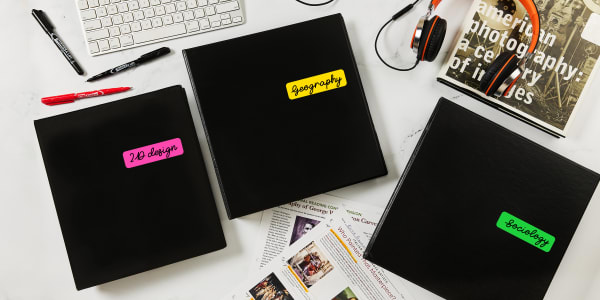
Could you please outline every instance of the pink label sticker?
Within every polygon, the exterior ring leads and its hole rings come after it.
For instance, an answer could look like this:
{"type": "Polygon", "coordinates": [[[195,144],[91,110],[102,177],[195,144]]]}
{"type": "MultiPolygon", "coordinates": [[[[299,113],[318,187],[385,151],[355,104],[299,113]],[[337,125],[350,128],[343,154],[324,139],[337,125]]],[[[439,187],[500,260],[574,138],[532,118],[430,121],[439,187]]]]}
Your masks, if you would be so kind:
{"type": "Polygon", "coordinates": [[[141,147],[123,152],[123,159],[127,168],[131,168],[150,163],[182,155],[184,153],[181,141],[179,138],[169,140],[141,147]]]}

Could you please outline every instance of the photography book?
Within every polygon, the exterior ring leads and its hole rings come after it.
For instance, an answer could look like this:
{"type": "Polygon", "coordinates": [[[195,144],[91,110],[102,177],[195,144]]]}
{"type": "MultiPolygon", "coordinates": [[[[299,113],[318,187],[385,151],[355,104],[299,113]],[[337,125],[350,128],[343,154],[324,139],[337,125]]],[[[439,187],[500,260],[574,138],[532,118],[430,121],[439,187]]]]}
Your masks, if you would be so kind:
{"type": "Polygon", "coordinates": [[[83,289],[224,248],[226,244],[185,92],[181,86],[173,86],[156,91],[72,112],[34,121],[35,128],[77,291],[83,289]]]}
{"type": "Polygon", "coordinates": [[[446,299],[512,299],[534,300],[543,298],[567,249],[600,179],[598,174],[472,112],[442,97],[438,103],[404,171],[384,213],[365,251],[365,257],[376,264],[446,299]]]}
{"type": "Polygon", "coordinates": [[[540,29],[539,41],[533,57],[526,63],[523,75],[516,83],[507,96],[496,97],[488,96],[478,91],[481,78],[489,65],[502,51],[513,51],[520,59],[524,56],[531,40],[532,28],[528,14],[517,0],[479,0],[474,2],[469,11],[462,28],[438,75],[438,80],[510,115],[557,137],[565,137],[568,129],[593,76],[597,71],[597,61],[600,54],[600,0],[577,0],[571,1],[549,0],[535,0],[540,19],[540,29]]]}
{"type": "Polygon", "coordinates": [[[232,219],[385,175],[387,171],[342,14],[328,16],[194,48],[183,50],[185,60],[200,112],[228,217],[232,219]],[[228,57],[228,68],[224,66],[215,56],[228,57]],[[311,36],[311,42],[298,43],[299,36],[311,36]]]}

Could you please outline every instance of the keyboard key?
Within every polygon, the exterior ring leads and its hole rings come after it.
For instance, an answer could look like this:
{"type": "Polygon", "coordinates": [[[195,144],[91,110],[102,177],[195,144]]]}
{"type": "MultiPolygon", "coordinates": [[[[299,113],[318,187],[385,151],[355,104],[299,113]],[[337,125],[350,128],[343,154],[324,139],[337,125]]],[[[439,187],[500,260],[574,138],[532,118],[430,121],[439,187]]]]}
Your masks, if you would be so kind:
{"type": "Polygon", "coordinates": [[[126,23],[130,23],[134,21],[134,18],[133,13],[129,12],[130,13],[126,13],[122,15],[123,17],[123,21],[126,23]]]}
{"type": "Polygon", "coordinates": [[[161,0],[150,0],[150,4],[154,6],[157,5],[161,4],[160,1],[161,0]]]}
{"type": "Polygon", "coordinates": [[[97,17],[103,17],[107,16],[107,13],[106,8],[102,7],[100,7],[96,9],[96,13],[97,17]]]}
{"type": "Polygon", "coordinates": [[[144,30],[151,29],[152,27],[151,21],[147,19],[140,21],[142,29],[144,30]]]}
{"type": "Polygon", "coordinates": [[[109,30],[110,36],[112,37],[120,35],[120,32],[119,27],[110,27],[109,30]]]}
{"type": "Polygon", "coordinates": [[[164,6],[156,6],[155,9],[155,15],[160,16],[165,14],[166,13],[165,8],[164,6]]]}
{"type": "Polygon", "coordinates": [[[170,25],[174,23],[173,19],[171,15],[165,15],[167,16],[163,16],[163,24],[166,25],[170,25]]]}
{"type": "Polygon", "coordinates": [[[139,4],[140,8],[145,8],[150,6],[149,0],[139,0],[139,4]]]}
{"type": "Polygon", "coordinates": [[[208,1],[206,0],[198,0],[197,3],[198,1],[198,6],[202,7],[208,5],[208,1]]]}
{"type": "Polygon", "coordinates": [[[110,17],[106,17],[101,19],[102,25],[104,27],[113,26],[112,21],[110,17]]]}
{"type": "Polygon", "coordinates": [[[217,22],[212,22],[211,25],[212,28],[220,27],[221,26],[221,22],[219,21],[215,21],[217,22]]]}
{"type": "Polygon", "coordinates": [[[152,20],[152,23],[153,27],[161,27],[163,25],[162,20],[161,18],[156,18],[152,20]]]}
{"type": "Polygon", "coordinates": [[[107,40],[98,40],[98,45],[100,50],[102,51],[106,51],[110,49],[110,48],[109,44],[107,40]]]}
{"type": "Polygon", "coordinates": [[[110,48],[112,49],[116,49],[121,47],[120,42],[118,38],[113,38],[109,39],[110,48]]]}
{"type": "Polygon", "coordinates": [[[111,3],[117,3],[121,1],[122,0],[111,0],[111,3]]]}
{"type": "Polygon", "coordinates": [[[162,4],[169,3],[173,0],[161,0],[161,2],[162,4]]]}
{"type": "Polygon", "coordinates": [[[109,34],[108,29],[104,28],[103,29],[99,29],[101,30],[87,32],[86,35],[88,42],[89,42],[100,39],[109,37],[109,34]]]}
{"type": "Polygon", "coordinates": [[[186,4],[188,8],[188,9],[192,9],[197,7],[197,3],[196,0],[187,0],[186,3],[186,4]]]}
{"type": "Polygon", "coordinates": [[[77,3],[80,10],[88,9],[89,8],[87,0],[77,0],[77,3]]]}
{"type": "Polygon", "coordinates": [[[177,2],[176,5],[178,11],[181,11],[186,9],[187,7],[186,8],[186,3],[182,1],[181,2],[177,2]]]}
{"type": "Polygon", "coordinates": [[[165,9],[166,13],[170,14],[175,12],[176,10],[175,4],[170,3],[170,4],[165,5],[165,9]]]}
{"type": "Polygon", "coordinates": [[[124,46],[122,47],[133,45],[133,37],[130,35],[124,35],[119,38],[120,40],[121,46],[124,46]]]}
{"type": "Polygon", "coordinates": [[[136,0],[128,2],[129,10],[136,10],[140,8],[139,5],[138,1],[136,0]]]}
{"type": "Polygon", "coordinates": [[[201,8],[196,10],[195,11],[195,16],[196,18],[200,18],[205,16],[204,10],[201,8]]]}
{"type": "Polygon", "coordinates": [[[139,10],[138,11],[134,11],[133,14],[134,18],[136,21],[139,20],[144,19],[144,15],[143,11],[139,10]]]}
{"type": "Polygon", "coordinates": [[[95,42],[90,42],[88,45],[89,49],[92,54],[97,53],[100,51],[97,43],[95,42]]]}
{"type": "Polygon", "coordinates": [[[146,18],[150,18],[155,16],[154,9],[152,8],[147,8],[143,10],[144,14],[146,18]]]}
{"type": "Polygon", "coordinates": [[[184,20],[188,21],[194,19],[194,15],[193,11],[184,11],[183,16],[184,14],[184,20]]]}
{"type": "Polygon", "coordinates": [[[83,10],[85,11],[81,11],[81,16],[82,20],[88,20],[96,18],[96,14],[95,10],[83,10]]]}
{"type": "Polygon", "coordinates": [[[231,1],[229,2],[223,3],[216,5],[215,6],[217,12],[219,13],[223,13],[231,11],[238,10],[239,8],[239,6],[238,1],[231,1]]]}
{"type": "Polygon", "coordinates": [[[218,0],[208,0],[208,3],[211,4],[215,4],[219,2],[218,0]]]}
{"type": "Polygon", "coordinates": [[[203,30],[210,29],[210,22],[206,19],[200,19],[199,21],[201,29],[203,30]]]}
{"type": "Polygon", "coordinates": [[[112,21],[114,25],[119,25],[123,23],[123,17],[120,15],[115,15],[117,16],[113,16],[112,21]]]}
{"type": "Polygon", "coordinates": [[[88,0],[88,4],[90,8],[97,7],[99,6],[99,1],[97,0],[88,0]]]}
{"type": "Polygon", "coordinates": [[[134,42],[137,44],[173,36],[184,34],[186,33],[186,28],[184,24],[180,23],[181,24],[176,24],[169,26],[162,27],[150,30],[146,30],[138,32],[134,32],[133,35],[134,42]]]}
{"type": "Polygon", "coordinates": [[[95,20],[87,21],[83,23],[84,25],[84,29],[87,31],[103,28],[100,20],[96,19],[95,20]]]}
{"type": "Polygon", "coordinates": [[[110,4],[112,5],[107,5],[106,7],[108,14],[116,14],[118,13],[118,9],[116,5],[114,5],[110,4]]]}
{"type": "Polygon", "coordinates": [[[192,20],[188,22],[185,22],[186,27],[188,32],[192,32],[200,30],[200,28],[198,22],[196,20],[192,20]]]}
{"type": "Polygon", "coordinates": [[[236,23],[240,22],[242,21],[242,17],[238,16],[237,16],[233,18],[233,22],[236,23]]]}
{"type": "Polygon", "coordinates": [[[209,6],[205,8],[206,15],[210,16],[215,14],[215,8],[213,6],[209,6]]]}
{"type": "Polygon", "coordinates": [[[99,4],[102,5],[106,5],[110,4],[110,0],[99,0],[99,4]]]}
{"type": "Polygon", "coordinates": [[[172,15],[174,20],[174,22],[178,23],[183,21],[184,20],[183,15],[182,13],[176,13],[172,15]]]}
{"type": "Polygon", "coordinates": [[[108,31],[110,34],[110,36],[116,36],[121,35],[121,31],[118,26],[117,28],[116,26],[114,27],[112,27],[108,29],[108,31]]]}
{"type": "Polygon", "coordinates": [[[230,14],[226,13],[225,14],[221,14],[220,16],[221,20],[230,19],[230,14]]]}
{"type": "Polygon", "coordinates": [[[233,22],[229,19],[224,19],[226,20],[221,20],[222,24],[224,25],[228,25],[232,23],[233,22]]]}
{"type": "Polygon", "coordinates": [[[126,12],[130,9],[128,9],[128,4],[124,2],[123,3],[119,3],[117,6],[118,10],[119,13],[126,12]]]}
{"type": "Polygon", "coordinates": [[[212,27],[212,24],[216,22],[220,22],[220,17],[216,15],[212,16],[210,16],[208,17],[209,21],[211,24],[212,27]]]}
{"type": "Polygon", "coordinates": [[[132,22],[130,25],[132,31],[135,32],[140,31],[142,30],[140,22],[132,22]]]}
{"type": "Polygon", "coordinates": [[[121,26],[120,25],[120,30],[122,34],[124,34],[131,33],[131,29],[129,24],[125,24],[121,26]]]}

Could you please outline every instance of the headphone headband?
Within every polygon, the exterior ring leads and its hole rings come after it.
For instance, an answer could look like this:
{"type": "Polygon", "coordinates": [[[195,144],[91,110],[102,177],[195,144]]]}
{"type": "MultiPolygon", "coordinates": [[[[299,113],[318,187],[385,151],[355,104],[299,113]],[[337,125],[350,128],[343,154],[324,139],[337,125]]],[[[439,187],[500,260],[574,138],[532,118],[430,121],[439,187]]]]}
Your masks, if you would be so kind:
{"type": "MultiPolygon", "coordinates": [[[[527,52],[529,53],[533,53],[538,41],[539,37],[540,30],[539,17],[537,9],[535,3],[531,0],[518,0],[521,4],[526,10],[532,23],[533,31],[532,39],[527,52]]],[[[431,0],[430,5],[430,9],[436,9],[439,4],[440,4],[442,0],[431,0]]]]}
{"type": "Polygon", "coordinates": [[[531,41],[529,48],[527,52],[529,53],[533,53],[536,46],[538,42],[540,30],[539,17],[537,9],[535,3],[531,0],[518,0],[523,5],[527,12],[531,21],[533,29],[533,33],[531,41]]]}

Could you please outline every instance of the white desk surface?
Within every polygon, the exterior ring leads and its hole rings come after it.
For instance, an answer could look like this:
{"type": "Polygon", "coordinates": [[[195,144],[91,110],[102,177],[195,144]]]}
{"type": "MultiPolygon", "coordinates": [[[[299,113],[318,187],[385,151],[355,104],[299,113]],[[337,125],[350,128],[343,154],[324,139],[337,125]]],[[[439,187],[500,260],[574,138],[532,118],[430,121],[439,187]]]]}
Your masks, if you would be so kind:
{"type": "MultiPolygon", "coordinates": [[[[332,5],[314,8],[301,5],[292,0],[245,0],[247,24],[233,28],[169,41],[93,58],[87,54],[74,1],[4,0],[0,2],[2,42],[0,49],[0,135],[3,141],[0,151],[0,299],[218,299],[241,282],[248,274],[261,213],[229,221],[226,216],[219,192],[215,195],[228,245],[226,249],[85,290],[76,292],[32,120],[95,105],[177,84],[182,85],[186,90],[214,191],[219,191],[181,50],[339,12],[344,16],[370,107],[389,171],[387,176],[335,191],[329,194],[384,207],[387,202],[439,97],[444,96],[546,147],[600,173],[600,78],[595,78],[566,139],[556,139],[437,82],[435,77],[471,1],[456,1],[442,4],[437,14],[448,19],[448,36],[438,59],[433,63],[423,63],[415,71],[402,73],[388,69],[379,62],[373,50],[374,37],[379,27],[394,13],[407,4],[407,0],[338,0],[332,5]],[[162,46],[169,46],[174,52],[154,62],[95,83],[88,83],[71,68],[31,15],[32,8],[45,10],[58,33],[86,72],[88,77],[162,46]],[[134,90],[123,94],[87,99],[71,104],[51,107],[40,104],[40,97],[118,86],[133,86],[134,90]]],[[[546,295],[546,299],[600,299],[600,194],[596,192],[546,295]]],[[[406,62],[412,62],[414,56],[408,47],[411,31],[427,5],[424,0],[408,17],[394,24],[384,36],[381,50],[406,62]]],[[[408,289],[416,299],[439,299],[434,295],[409,284],[408,289]]],[[[298,36],[299,42],[310,42],[310,37],[298,36]]]]}

